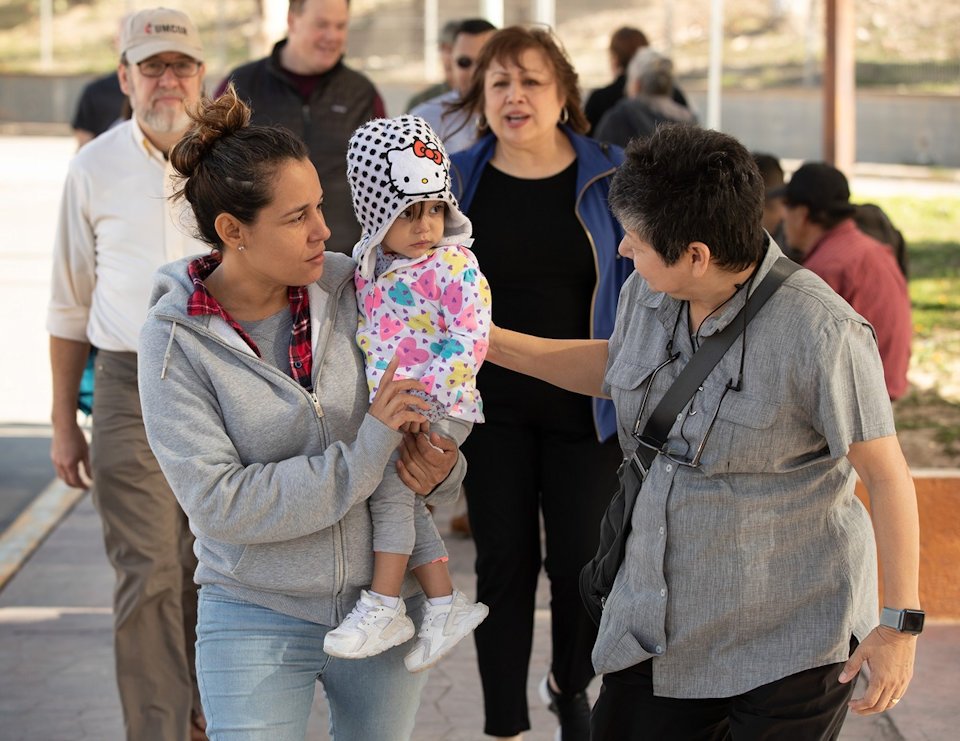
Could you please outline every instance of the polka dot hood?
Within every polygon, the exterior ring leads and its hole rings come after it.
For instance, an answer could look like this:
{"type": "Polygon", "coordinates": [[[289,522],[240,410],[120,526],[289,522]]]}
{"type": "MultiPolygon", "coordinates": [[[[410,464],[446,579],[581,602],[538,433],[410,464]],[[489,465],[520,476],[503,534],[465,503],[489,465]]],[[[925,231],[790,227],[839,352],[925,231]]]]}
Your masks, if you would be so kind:
{"type": "Polygon", "coordinates": [[[374,119],[359,128],[350,139],[347,152],[347,172],[355,214],[362,228],[362,235],[352,251],[362,277],[372,278],[376,256],[376,249],[395,220],[405,209],[416,202],[438,200],[446,204],[444,235],[438,245],[470,244],[472,229],[469,219],[461,212],[457,201],[450,191],[450,163],[442,142],[426,121],[419,117],[404,115],[399,117],[374,119]]]}

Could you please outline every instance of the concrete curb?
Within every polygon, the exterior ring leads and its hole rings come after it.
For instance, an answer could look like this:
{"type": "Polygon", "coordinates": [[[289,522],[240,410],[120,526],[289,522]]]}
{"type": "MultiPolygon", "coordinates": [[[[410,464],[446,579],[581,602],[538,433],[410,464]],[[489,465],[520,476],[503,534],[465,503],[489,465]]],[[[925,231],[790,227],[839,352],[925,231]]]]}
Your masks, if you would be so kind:
{"type": "Polygon", "coordinates": [[[44,540],[83,497],[87,490],[71,488],[59,479],[54,479],[18,517],[0,537],[0,592],[44,540]]]}

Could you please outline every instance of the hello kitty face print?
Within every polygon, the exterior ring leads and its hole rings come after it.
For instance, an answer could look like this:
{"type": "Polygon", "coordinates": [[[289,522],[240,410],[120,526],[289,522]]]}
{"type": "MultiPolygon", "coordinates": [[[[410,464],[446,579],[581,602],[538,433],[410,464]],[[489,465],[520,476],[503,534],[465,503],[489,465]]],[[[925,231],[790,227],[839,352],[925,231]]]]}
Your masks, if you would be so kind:
{"type": "Polygon", "coordinates": [[[350,139],[347,152],[347,172],[355,214],[363,230],[361,238],[354,247],[353,256],[363,277],[372,277],[376,248],[397,217],[412,204],[421,201],[439,200],[446,204],[444,235],[438,245],[469,243],[472,227],[450,191],[450,163],[442,142],[425,120],[416,116],[405,115],[393,118],[372,120],[358,129],[350,139]]]}
{"type": "Polygon", "coordinates": [[[393,186],[401,195],[421,195],[441,192],[449,187],[449,172],[445,154],[439,148],[436,142],[415,138],[411,145],[402,149],[387,150],[387,159],[390,165],[388,175],[393,186]]]}

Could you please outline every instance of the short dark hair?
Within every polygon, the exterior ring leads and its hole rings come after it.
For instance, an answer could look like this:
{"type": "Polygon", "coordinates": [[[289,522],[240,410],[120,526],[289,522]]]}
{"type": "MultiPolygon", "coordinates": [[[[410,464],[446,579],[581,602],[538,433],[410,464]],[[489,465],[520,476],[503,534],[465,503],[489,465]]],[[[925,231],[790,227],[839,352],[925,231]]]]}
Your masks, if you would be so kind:
{"type": "Polygon", "coordinates": [[[304,143],[290,131],[280,126],[250,126],[250,108],[239,99],[232,82],[217,100],[202,99],[196,110],[188,112],[194,123],[170,152],[170,161],[179,179],[179,187],[173,198],[186,198],[195,214],[197,237],[215,249],[220,249],[222,244],[215,227],[216,218],[222,213],[229,213],[244,224],[252,224],[256,219],[260,210],[271,203],[274,194],[275,176],[280,166],[287,161],[309,161],[308,151],[304,143]]]}
{"type": "Polygon", "coordinates": [[[614,177],[609,194],[610,208],[623,226],[651,245],[668,265],[676,264],[691,242],[707,243],[717,266],[734,271],[743,270],[758,262],[765,254],[767,240],[761,224],[764,199],[763,183],[756,165],[748,150],[733,137],[716,131],[680,124],[662,124],[651,136],[632,140],[626,150],[626,158],[614,177]]]}
{"type": "Polygon", "coordinates": [[[789,207],[803,206],[807,207],[809,220],[828,230],[855,214],[856,208],[850,201],[849,183],[842,171],[827,162],[812,161],[803,163],[792,175],[788,184],[779,190],[783,192],[785,204],[789,207]]]}
{"type": "Polygon", "coordinates": [[[485,19],[481,18],[469,18],[460,22],[454,35],[454,39],[461,34],[465,34],[474,36],[497,30],[496,26],[485,19]]]}
{"type": "Polygon", "coordinates": [[[619,69],[624,70],[638,49],[649,46],[649,41],[646,35],[639,29],[632,27],[621,27],[614,32],[611,37],[609,49],[615,59],[619,69]]]}
{"type": "Polygon", "coordinates": [[[784,172],[778,158],[771,154],[759,152],[754,152],[753,157],[756,164],[763,179],[764,185],[766,191],[783,186],[785,181],[784,176],[784,172]]]}
{"type": "Polygon", "coordinates": [[[589,123],[582,109],[577,73],[560,42],[548,28],[535,27],[511,26],[496,32],[484,45],[478,57],[470,86],[460,101],[449,107],[450,112],[465,110],[471,113],[482,114],[484,107],[484,79],[487,71],[493,61],[518,63],[524,52],[532,49],[542,53],[553,72],[568,115],[567,125],[576,133],[585,134],[589,128],[589,123]]]}

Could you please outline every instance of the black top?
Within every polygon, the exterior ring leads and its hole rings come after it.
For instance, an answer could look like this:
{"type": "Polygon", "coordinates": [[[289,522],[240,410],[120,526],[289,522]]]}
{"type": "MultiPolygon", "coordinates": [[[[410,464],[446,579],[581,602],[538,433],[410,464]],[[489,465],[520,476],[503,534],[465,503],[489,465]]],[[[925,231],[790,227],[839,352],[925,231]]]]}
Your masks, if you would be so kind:
{"type": "MultiPolygon", "coordinates": [[[[590,336],[590,306],[597,278],[593,250],[585,231],[575,213],[577,161],[556,175],[542,179],[523,179],[504,174],[489,163],[482,174],[469,213],[475,238],[473,250],[493,292],[492,319],[498,326],[540,336],[556,338],[584,338],[590,336]]],[[[477,379],[487,421],[514,423],[534,422],[555,429],[594,433],[589,399],[488,363],[483,365],[477,379]]]]}
{"type": "Polygon", "coordinates": [[[117,72],[112,72],[87,84],[82,93],[77,105],[77,109],[71,122],[72,128],[91,132],[95,136],[101,134],[123,117],[126,98],[120,87],[117,72]]]}
{"type": "Polygon", "coordinates": [[[589,95],[584,106],[585,114],[591,125],[590,135],[594,135],[595,130],[604,114],[618,102],[624,95],[626,80],[625,74],[621,74],[610,84],[604,87],[596,89],[589,95]]]}

